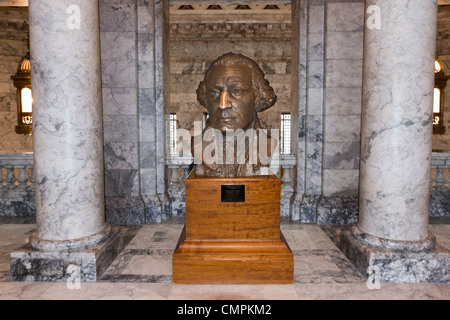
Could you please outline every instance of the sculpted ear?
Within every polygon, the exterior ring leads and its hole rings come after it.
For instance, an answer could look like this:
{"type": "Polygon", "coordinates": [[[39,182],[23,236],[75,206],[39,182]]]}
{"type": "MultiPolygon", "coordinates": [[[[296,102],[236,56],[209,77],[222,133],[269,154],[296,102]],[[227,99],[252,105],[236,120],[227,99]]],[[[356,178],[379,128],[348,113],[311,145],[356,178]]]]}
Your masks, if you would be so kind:
{"type": "Polygon", "coordinates": [[[197,95],[197,99],[200,104],[205,108],[206,108],[206,83],[203,81],[201,81],[196,91],[197,95]]]}
{"type": "Polygon", "coordinates": [[[261,87],[263,88],[259,90],[259,94],[256,99],[259,102],[256,104],[257,112],[261,112],[268,109],[273,106],[276,102],[277,101],[277,97],[274,92],[273,88],[271,87],[268,84],[261,87]]]}

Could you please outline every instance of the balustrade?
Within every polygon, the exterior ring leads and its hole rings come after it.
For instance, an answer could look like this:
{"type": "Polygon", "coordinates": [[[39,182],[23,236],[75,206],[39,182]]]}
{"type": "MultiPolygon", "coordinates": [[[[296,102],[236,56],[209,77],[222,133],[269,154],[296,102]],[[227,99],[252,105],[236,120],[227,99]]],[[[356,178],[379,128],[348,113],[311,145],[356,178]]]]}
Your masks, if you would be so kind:
{"type": "Polygon", "coordinates": [[[35,215],[34,181],[33,176],[33,172],[34,166],[32,153],[26,153],[22,154],[0,154],[0,177],[1,181],[0,186],[0,215],[15,216],[30,216],[35,215]]]}
{"type": "Polygon", "coordinates": [[[432,157],[432,161],[431,170],[432,168],[431,180],[432,186],[445,186],[450,189],[450,153],[433,153],[432,157]]]}
{"type": "MultiPolygon", "coordinates": [[[[33,215],[34,205],[33,153],[14,154],[8,153],[4,153],[0,155],[0,215],[33,215]],[[20,205],[22,212],[15,212],[20,205]]],[[[184,182],[190,172],[190,167],[192,163],[193,159],[191,155],[170,155],[167,160],[167,167],[169,171],[169,176],[168,193],[171,199],[172,209],[172,215],[176,216],[180,216],[184,215],[184,182]]],[[[294,155],[281,155],[279,163],[282,172],[281,179],[283,184],[281,189],[282,197],[281,216],[289,216],[290,204],[290,199],[294,191],[292,172],[296,164],[296,159],[294,155]]],[[[440,187],[444,191],[450,187],[450,153],[433,153],[432,157],[431,172],[431,179],[432,191],[440,187]]]]}
{"type": "Polygon", "coordinates": [[[29,188],[34,184],[33,175],[33,153],[29,153],[25,154],[0,154],[0,162],[1,176],[0,174],[2,190],[5,190],[5,188],[29,188]]]}

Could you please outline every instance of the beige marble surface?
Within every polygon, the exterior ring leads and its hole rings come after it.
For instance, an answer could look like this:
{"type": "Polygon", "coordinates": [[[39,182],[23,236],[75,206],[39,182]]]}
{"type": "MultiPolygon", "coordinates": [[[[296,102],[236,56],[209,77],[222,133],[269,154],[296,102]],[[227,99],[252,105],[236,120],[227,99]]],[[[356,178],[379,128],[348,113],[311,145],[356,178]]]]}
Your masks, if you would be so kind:
{"type": "MultiPolygon", "coordinates": [[[[183,226],[183,219],[179,218],[162,224],[127,227],[123,229],[127,246],[98,283],[80,283],[78,289],[65,283],[14,283],[9,281],[9,252],[22,246],[36,227],[35,224],[12,224],[10,220],[4,224],[0,218],[0,300],[14,300],[18,299],[37,300],[195,300],[308,300],[313,299],[328,300],[352,300],[356,299],[369,300],[389,299],[424,300],[446,300],[450,298],[450,284],[380,284],[380,289],[369,289],[363,277],[337,248],[331,239],[327,236],[326,229],[316,225],[292,223],[282,225],[282,230],[295,256],[294,284],[290,285],[185,285],[173,284],[171,278],[171,259],[173,251],[183,226]]],[[[432,224],[429,229],[435,234],[440,245],[450,249],[450,224],[432,224]]]]}

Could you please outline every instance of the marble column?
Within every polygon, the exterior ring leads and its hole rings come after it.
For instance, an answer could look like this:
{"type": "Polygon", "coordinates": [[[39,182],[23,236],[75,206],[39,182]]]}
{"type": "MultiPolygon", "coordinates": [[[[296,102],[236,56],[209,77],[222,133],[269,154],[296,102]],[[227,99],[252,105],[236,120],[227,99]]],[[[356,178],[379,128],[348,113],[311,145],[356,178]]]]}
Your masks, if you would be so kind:
{"type": "Polygon", "coordinates": [[[323,1],[313,1],[306,0],[292,2],[292,14],[293,42],[292,57],[294,73],[292,77],[292,103],[298,107],[292,111],[293,117],[293,127],[297,132],[292,132],[294,149],[297,157],[295,187],[295,192],[292,200],[291,213],[291,219],[300,221],[304,223],[317,223],[318,204],[322,194],[322,180],[323,169],[322,165],[324,118],[323,108],[324,76],[325,7],[323,1]]]}
{"type": "MultiPolygon", "coordinates": [[[[109,224],[105,222],[102,113],[101,88],[99,22],[98,1],[84,0],[72,5],[63,0],[30,1],[30,38],[32,62],[32,83],[34,104],[33,115],[34,161],[36,188],[36,218],[37,230],[30,239],[32,253],[27,252],[29,267],[24,267],[19,254],[12,254],[11,272],[13,279],[24,280],[62,280],[67,273],[68,260],[62,263],[68,256],[63,254],[83,249],[90,249],[109,242],[114,234],[109,224]]],[[[79,266],[82,280],[94,280],[103,266],[97,265],[93,270],[87,265],[93,260],[79,257],[78,263],[75,253],[70,255],[70,264],[79,266]]],[[[98,252],[91,257],[98,258],[98,252]]]]}
{"type": "Polygon", "coordinates": [[[367,11],[364,50],[364,72],[361,141],[359,220],[356,231],[364,240],[372,245],[392,250],[421,251],[433,248],[434,238],[428,233],[428,221],[430,188],[432,117],[432,95],[434,84],[434,55],[435,49],[437,1],[407,0],[366,0],[367,11]],[[376,18],[381,22],[377,29],[376,18]]]}
{"type": "Polygon", "coordinates": [[[366,0],[366,24],[364,45],[363,94],[361,132],[360,184],[359,199],[359,220],[352,232],[345,231],[341,233],[340,247],[362,273],[367,273],[369,282],[450,282],[448,273],[450,252],[435,248],[435,238],[428,230],[430,183],[432,119],[432,97],[434,82],[434,58],[436,31],[437,0],[366,0]]]}
{"type": "Polygon", "coordinates": [[[306,190],[305,186],[306,176],[306,155],[305,151],[306,147],[305,121],[306,117],[306,100],[307,92],[306,81],[307,47],[308,13],[307,9],[308,1],[293,1],[292,4],[292,55],[292,78],[291,76],[292,103],[293,107],[292,112],[292,128],[294,129],[291,134],[292,140],[291,142],[293,151],[296,157],[294,188],[295,190],[291,200],[290,213],[291,219],[295,221],[301,220],[302,212],[302,204],[306,190]]]}
{"type": "Polygon", "coordinates": [[[140,130],[139,135],[140,151],[140,191],[145,207],[145,222],[155,223],[169,219],[171,215],[170,201],[166,184],[167,174],[165,164],[166,144],[168,131],[165,125],[165,110],[168,103],[169,83],[168,78],[169,70],[167,32],[166,28],[169,6],[168,0],[149,2],[139,2],[137,7],[138,27],[138,51],[139,107],[139,118],[140,130]]]}

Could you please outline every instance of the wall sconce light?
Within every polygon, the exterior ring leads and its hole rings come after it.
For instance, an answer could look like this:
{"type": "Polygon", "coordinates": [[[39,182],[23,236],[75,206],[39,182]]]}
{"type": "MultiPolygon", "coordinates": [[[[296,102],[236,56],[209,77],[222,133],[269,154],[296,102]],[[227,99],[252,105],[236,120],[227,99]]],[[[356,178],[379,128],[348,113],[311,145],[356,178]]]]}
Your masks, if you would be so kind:
{"type": "MultiPolygon", "coordinates": [[[[28,52],[22,59],[18,66],[17,71],[11,78],[16,89],[17,95],[17,107],[18,123],[15,128],[16,134],[32,134],[32,104],[33,104],[31,88],[31,72],[30,49],[29,36],[23,40],[27,42],[28,52]]],[[[28,24],[26,21],[25,23],[27,26],[28,24]]]]}
{"type": "Polygon", "coordinates": [[[433,134],[445,134],[446,128],[444,124],[444,120],[443,116],[444,112],[444,88],[446,87],[447,81],[450,78],[444,72],[443,68],[437,58],[435,64],[435,84],[434,88],[433,111],[433,134]]]}

